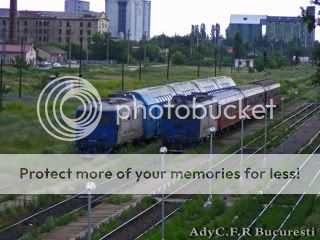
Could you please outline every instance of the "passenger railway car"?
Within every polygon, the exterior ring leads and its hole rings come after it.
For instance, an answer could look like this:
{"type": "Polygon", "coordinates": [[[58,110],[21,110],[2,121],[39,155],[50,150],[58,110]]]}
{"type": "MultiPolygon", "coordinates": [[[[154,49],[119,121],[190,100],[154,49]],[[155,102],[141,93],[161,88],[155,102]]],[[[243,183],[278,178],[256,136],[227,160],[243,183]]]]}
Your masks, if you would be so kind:
{"type": "Polygon", "coordinates": [[[258,85],[250,84],[249,85],[239,86],[238,89],[240,90],[244,97],[244,105],[249,107],[247,111],[248,116],[252,117],[252,111],[255,106],[264,106],[265,104],[265,91],[263,87],[258,85]]]}
{"type": "Polygon", "coordinates": [[[215,119],[217,107],[217,102],[209,95],[202,93],[196,93],[188,96],[180,95],[175,96],[171,102],[174,108],[164,108],[164,116],[162,120],[162,136],[163,144],[170,147],[170,149],[179,150],[183,150],[185,146],[189,146],[200,141],[208,136],[210,127],[217,128],[217,122],[215,119]],[[196,106],[200,105],[207,109],[206,111],[196,106]]]}
{"type": "Polygon", "coordinates": [[[262,86],[264,88],[265,92],[265,103],[266,105],[270,105],[270,102],[272,98],[273,100],[273,104],[277,105],[281,102],[280,91],[281,85],[274,80],[268,79],[266,80],[257,81],[251,84],[262,86]]]}
{"type": "Polygon", "coordinates": [[[146,88],[130,92],[132,94],[139,100],[144,104],[146,117],[143,121],[144,138],[149,139],[157,137],[161,134],[161,118],[157,118],[157,116],[160,116],[161,110],[153,106],[158,105],[162,106],[169,101],[176,95],[175,91],[171,88],[167,86],[160,86],[154,87],[146,88]],[[152,113],[153,117],[148,113],[152,113]]]}
{"type": "Polygon", "coordinates": [[[179,83],[174,83],[166,85],[167,86],[173,89],[177,95],[182,95],[186,96],[191,95],[194,93],[199,93],[200,91],[198,87],[190,82],[177,82],[179,83]]]}
{"type": "MultiPolygon", "coordinates": [[[[102,114],[100,122],[96,129],[87,137],[76,142],[77,153],[78,152],[95,154],[96,153],[110,153],[116,146],[132,142],[135,140],[143,137],[143,127],[142,102],[134,100],[135,99],[129,97],[125,98],[115,97],[103,100],[102,105],[102,114]],[[118,114],[118,105],[126,105],[130,109],[130,113],[121,111],[119,113],[129,117],[120,119],[118,114]]],[[[77,109],[76,116],[81,116],[84,110],[83,105],[77,109]]]]}
{"type": "Polygon", "coordinates": [[[222,77],[217,77],[213,78],[213,80],[217,85],[220,90],[230,89],[236,87],[236,83],[229,77],[224,76],[222,77]]]}
{"type": "Polygon", "coordinates": [[[239,116],[240,114],[239,112],[246,106],[245,104],[244,97],[240,90],[238,89],[232,89],[228,90],[224,90],[217,92],[209,93],[210,97],[211,96],[217,101],[218,107],[219,118],[217,120],[217,129],[220,131],[230,127],[237,124],[237,123],[241,121],[239,116]],[[239,103],[242,102],[241,104],[239,103]]]}

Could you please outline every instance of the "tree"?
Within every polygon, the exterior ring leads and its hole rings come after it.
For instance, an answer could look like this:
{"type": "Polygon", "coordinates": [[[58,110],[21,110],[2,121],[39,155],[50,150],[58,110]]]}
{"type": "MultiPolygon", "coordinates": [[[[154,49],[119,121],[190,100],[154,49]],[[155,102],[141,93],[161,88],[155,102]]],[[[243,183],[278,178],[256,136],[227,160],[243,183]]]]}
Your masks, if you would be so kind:
{"type": "Polygon", "coordinates": [[[211,35],[210,33],[211,38],[210,38],[212,42],[215,42],[216,36],[216,26],[214,25],[212,25],[211,30],[211,35]]]}
{"type": "MultiPolygon", "coordinates": [[[[308,9],[301,8],[303,20],[307,23],[308,29],[310,32],[314,30],[317,26],[320,26],[320,12],[318,12],[318,18],[317,18],[311,14],[312,13],[308,11],[308,9]]],[[[320,85],[320,63],[318,63],[317,66],[317,71],[314,78],[314,84],[320,85]]],[[[316,6],[320,6],[320,0],[312,0],[311,3],[316,6]]],[[[319,58],[318,56],[317,60],[319,58]]]]}
{"type": "Polygon", "coordinates": [[[235,36],[234,43],[234,50],[235,58],[239,59],[240,58],[242,57],[243,53],[243,45],[242,38],[240,34],[241,33],[237,33],[235,36]]]}
{"type": "Polygon", "coordinates": [[[206,28],[206,26],[203,22],[201,25],[200,33],[201,37],[203,40],[207,39],[206,28]]]}

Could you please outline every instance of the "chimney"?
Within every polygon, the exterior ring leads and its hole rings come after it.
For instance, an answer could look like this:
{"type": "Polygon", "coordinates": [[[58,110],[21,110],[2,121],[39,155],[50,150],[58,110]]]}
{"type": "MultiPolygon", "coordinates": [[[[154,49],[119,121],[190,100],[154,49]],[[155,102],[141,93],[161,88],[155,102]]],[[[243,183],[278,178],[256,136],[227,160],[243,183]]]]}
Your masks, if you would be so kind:
{"type": "Polygon", "coordinates": [[[10,43],[17,43],[17,0],[10,0],[10,22],[9,35],[10,43]]]}

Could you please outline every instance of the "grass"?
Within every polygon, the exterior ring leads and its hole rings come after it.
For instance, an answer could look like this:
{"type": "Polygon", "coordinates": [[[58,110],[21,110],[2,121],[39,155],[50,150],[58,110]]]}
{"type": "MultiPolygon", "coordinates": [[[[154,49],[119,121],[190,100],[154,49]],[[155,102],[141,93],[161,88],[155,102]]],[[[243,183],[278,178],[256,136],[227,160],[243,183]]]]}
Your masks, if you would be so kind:
{"type": "Polygon", "coordinates": [[[119,205],[130,202],[131,200],[132,202],[132,195],[113,195],[109,197],[106,200],[106,202],[110,204],[119,205]]]}
{"type": "Polygon", "coordinates": [[[0,212],[0,227],[1,229],[15,222],[23,216],[31,212],[52,202],[65,198],[59,195],[40,195],[35,197],[34,197],[32,201],[30,202],[25,202],[24,205],[20,205],[6,208],[6,209],[0,212]]]}

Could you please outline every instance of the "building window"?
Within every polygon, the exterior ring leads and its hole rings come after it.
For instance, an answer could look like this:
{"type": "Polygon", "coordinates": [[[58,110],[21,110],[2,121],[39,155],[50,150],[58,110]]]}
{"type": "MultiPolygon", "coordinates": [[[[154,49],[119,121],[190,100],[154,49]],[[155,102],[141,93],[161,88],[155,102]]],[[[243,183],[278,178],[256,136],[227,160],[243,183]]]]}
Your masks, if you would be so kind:
{"type": "Polygon", "coordinates": [[[43,31],[44,34],[47,34],[47,30],[45,28],[43,31]]]}
{"type": "Polygon", "coordinates": [[[62,42],[62,38],[60,36],[58,39],[59,42],[62,42]]]}
{"type": "Polygon", "coordinates": [[[60,21],[59,23],[59,27],[62,27],[62,22],[60,21]]]}
{"type": "Polygon", "coordinates": [[[24,21],[24,26],[27,26],[28,25],[27,21],[24,21]]]}
{"type": "Polygon", "coordinates": [[[66,39],[68,43],[70,42],[70,38],[68,36],[66,39]]]}
{"type": "Polygon", "coordinates": [[[80,35],[83,35],[83,30],[80,30],[80,35]]]}
{"type": "Polygon", "coordinates": [[[6,22],[7,21],[3,20],[3,25],[6,26],[6,22]]]}
{"type": "Polygon", "coordinates": [[[62,34],[62,30],[60,28],[58,32],[59,34],[60,36],[62,34]]]}
{"type": "Polygon", "coordinates": [[[67,35],[70,35],[71,34],[71,30],[69,29],[67,30],[66,31],[67,35]]]}
{"type": "Polygon", "coordinates": [[[80,22],[80,27],[83,27],[83,22],[80,22]]]}
{"type": "Polygon", "coordinates": [[[87,32],[89,37],[91,34],[91,30],[87,30],[89,31],[87,32]]]}
{"type": "Polygon", "coordinates": [[[67,23],[67,27],[70,27],[70,22],[68,21],[67,23]]]}
{"type": "Polygon", "coordinates": [[[39,26],[42,26],[42,21],[40,21],[39,24],[39,26]]]}
{"type": "Polygon", "coordinates": [[[39,34],[42,34],[42,29],[39,29],[39,34]]]}
{"type": "Polygon", "coordinates": [[[39,43],[40,42],[42,41],[42,37],[40,35],[38,38],[39,43]]]}
{"type": "Polygon", "coordinates": [[[88,28],[91,28],[91,22],[88,22],[88,28]]]}

